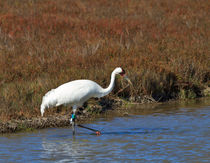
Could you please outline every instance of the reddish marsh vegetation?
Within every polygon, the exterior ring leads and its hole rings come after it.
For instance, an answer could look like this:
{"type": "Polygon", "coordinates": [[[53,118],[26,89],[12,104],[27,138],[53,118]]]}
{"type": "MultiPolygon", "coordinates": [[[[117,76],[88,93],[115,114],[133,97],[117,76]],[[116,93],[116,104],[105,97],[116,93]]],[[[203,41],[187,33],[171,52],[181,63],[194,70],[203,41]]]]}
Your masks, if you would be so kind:
{"type": "MultiPolygon", "coordinates": [[[[40,115],[39,108],[42,96],[49,90],[56,87],[61,84],[71,80],[85,78],[93,80],[105,87],[109,83],[111,71],[117,66],[121,66],[126,69],[135,89],[135,95],[141,96],[146,95],[152,97],[156,100],[166,100],[174,98],[192,98],[203,95],[202,89],[209,87],[210,66],[209,43],[209,3],[205,0],[123,0],[116,1],[100,0],[93,0],[89,1],[81,0],[73,1],[75,0],[9,0],[5,1],[1,0],[0,3],[0,119],[3,120],[27,118],[40,115]]],[[[133,93],[129,88],[117,95],[129,98],[133,93]]],[[[121,83],[118,78],[116,87],[112,95],[119,90],[121,83]]]]}

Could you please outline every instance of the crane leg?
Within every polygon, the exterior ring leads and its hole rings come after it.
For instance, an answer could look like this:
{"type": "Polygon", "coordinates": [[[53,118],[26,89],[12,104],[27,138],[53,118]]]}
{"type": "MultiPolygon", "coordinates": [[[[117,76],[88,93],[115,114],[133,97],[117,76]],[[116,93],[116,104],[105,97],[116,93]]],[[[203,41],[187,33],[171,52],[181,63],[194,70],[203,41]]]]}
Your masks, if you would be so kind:
{"type": "Polygon", "coordinates": [[[72,132],[74,136],[75,134],[75,122],[72,122],[72,132]]]}
{"type": "Polygon", "coordinates": [[[77,107],[75,104],[73,107],[73,111],[71,115],[70,123],[72,126],[73,135],[75,135],[75,131],[76,121],[75,123],[76,119],[76,113],[77,107]]]}

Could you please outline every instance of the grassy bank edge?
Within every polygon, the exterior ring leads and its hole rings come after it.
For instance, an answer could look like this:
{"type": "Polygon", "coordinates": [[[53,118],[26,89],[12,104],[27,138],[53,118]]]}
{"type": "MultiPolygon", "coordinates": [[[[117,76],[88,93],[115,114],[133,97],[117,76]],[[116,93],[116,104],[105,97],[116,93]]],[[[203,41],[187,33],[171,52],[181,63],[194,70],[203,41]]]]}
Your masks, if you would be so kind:
{"type": "MultiPolygon", "coordinates": [[[[187,101],[191,99],[199,99],[198,97],[196,98],[186,98],[187,96],[182,96],[185,97],[185,98],[175,99],[169,101],[161,102],[156,101],[150,97],[146,96],[144,96],[144,102],[132,102],[131,100],[120,98],[115,98],[108,96],[108,97],[100,99],[101,100],[91,100],[85,105],[87,106],[80,109],[79,108],[78,114],[78,118],[77,122],[78,124],[87,123],[96,119],[106,114],[111,110],[116,112],[120,110],[120,114],[123,115],[128,115],[127,111],[131,108],[136,105],[140,105],[144,106],[144,104],[148,104],[150,108],[151,106],[155,104],[159,105],[160,104],[170,102],[176,102],[181,100],[183,101],[187,101]]],[[[54,113],[54,114],[44,117],[38,116],[40,117],[33,117],[29,119],[20,120],[12,120],[5,122],[0,122],[0,133],[3,134],[9,133],[24,132],[28,132],[33,131],[39,129],[49,128],[60,127],[70,127],[69,118],[70,113],[69,113],[65,115],[61,115],[58,113],[54,113]]],[[[208,86],[208,88],[204,90],[205,97],[210,97],[210,89],[208,86]]]]}

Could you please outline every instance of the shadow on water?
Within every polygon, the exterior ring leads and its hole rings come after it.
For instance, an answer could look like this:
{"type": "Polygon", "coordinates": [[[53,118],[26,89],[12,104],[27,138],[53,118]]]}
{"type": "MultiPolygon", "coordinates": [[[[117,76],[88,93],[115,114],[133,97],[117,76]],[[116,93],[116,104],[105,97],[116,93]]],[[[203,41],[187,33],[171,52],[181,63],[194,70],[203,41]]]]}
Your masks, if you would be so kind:
{"type": "MultiPolygon", "coordinates": [[[[131,135],[146,134],[150,134],[159,132],[164,131],[166,131],[170,129],[168,128],[130,128],[132,129],[127,129],[127,131],[109,131],[111,132],[107,131],[101,130],[100,129],[101,135],[98,136],[109,135],[131,135]]],[[[77,134],[82,135],[96,135],[93,131],[92,133],[90,132],[82,132],[81,134],[81,132],[77,134]]]]}
{"type": "MultiPolygon", "coordinates": [[[[143,134],[147,134],[150,132],[146,131],[135,131],[137,132],[133,131],[126,131],[116,132],[118,131],[114,132],[115,131],[111,132],[101,132],[101,135],[98,136],[109,135],[134,135],[143,134]]],[[[97,135],[94,133],[81,133],[84,135],[97,135]]]]}

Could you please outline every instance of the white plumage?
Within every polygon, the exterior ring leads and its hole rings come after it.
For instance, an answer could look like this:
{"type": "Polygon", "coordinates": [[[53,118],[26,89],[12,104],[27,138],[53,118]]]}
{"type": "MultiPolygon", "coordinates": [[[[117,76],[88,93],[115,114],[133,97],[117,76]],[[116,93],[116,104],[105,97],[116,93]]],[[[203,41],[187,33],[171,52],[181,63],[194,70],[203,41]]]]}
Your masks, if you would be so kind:
{"type": "Polygon", "coordinates": [[[99,85],[95,82],[90,80],[77,80],[66,83],[46,93],[42,100],[41,108],[40,109],[42,117],[46,108],[56,107],[62,105],[68,105],[73,106],[73,111],[75,114],[77,107],[81,107],[85,101],[92,97],[102,97],[110,93],[114,87],[115,77],[116,74],[119,74],[123,76],[125,75],[125,71],[122,68],[118,67],[112,72],[111,77],[111,81],[108,87],[104,89],[99,85]]]}

